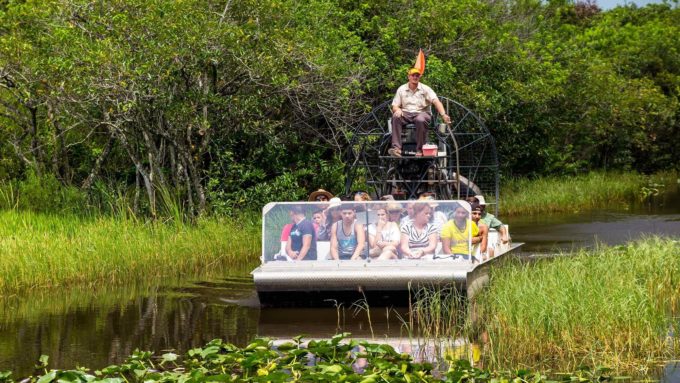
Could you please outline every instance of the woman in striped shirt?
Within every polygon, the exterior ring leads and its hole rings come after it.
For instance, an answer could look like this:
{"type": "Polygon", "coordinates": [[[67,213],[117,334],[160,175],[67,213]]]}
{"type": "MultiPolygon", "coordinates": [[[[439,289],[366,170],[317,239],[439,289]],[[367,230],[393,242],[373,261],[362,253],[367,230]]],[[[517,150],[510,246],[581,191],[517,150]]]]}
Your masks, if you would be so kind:
{"type": "Polygon", "coordinates": [[[438,239],[436,227],[430,221],[433,211],[432,207],[428,203],[422,202],[416,202],[413,207],[414,213],[413,220],[405,225],[401,228],[400,254],[403,258],[410,259],[419,259],[432,257],[436,248],[438,239]]]}

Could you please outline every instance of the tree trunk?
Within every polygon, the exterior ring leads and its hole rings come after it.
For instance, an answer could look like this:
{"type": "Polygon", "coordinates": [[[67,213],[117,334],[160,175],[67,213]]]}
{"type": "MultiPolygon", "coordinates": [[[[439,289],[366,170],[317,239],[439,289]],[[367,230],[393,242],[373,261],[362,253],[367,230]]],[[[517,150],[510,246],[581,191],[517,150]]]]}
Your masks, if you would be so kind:
{"type": "Polygon", "coordinates": [[[98,176],[101,169],[102,165],[108,157],[112,149],[115,142],[115,138],[114,135],[110,135],[108,140],[100,155],[95,162],[93,167],[88,176],[81,185],[81,189],[86,190],[86,191],[90,189],[94,181],[98,176]]]}
{"type": "Polygon", "coordinates": [[[110,124],[110,126],[115,129],[116,135],[118,136],[123,147],[134,164],[138,174],[141,177],[149,199],[150,212],[153,219],[157,219],[156,199],[152,176],[153,176],[152,170],[148,173],[130,145],[126,135],[120,128],[113,124],[110,124]]]}

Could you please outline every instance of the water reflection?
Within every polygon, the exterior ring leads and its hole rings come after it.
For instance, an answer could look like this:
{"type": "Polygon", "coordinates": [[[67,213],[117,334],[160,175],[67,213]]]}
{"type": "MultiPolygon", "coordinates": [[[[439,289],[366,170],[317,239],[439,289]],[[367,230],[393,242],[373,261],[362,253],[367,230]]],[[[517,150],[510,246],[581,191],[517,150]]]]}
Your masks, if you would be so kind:
{"type": "Polygon", "coordinates": [[[76,290],[53,296],[43,295],[35,299],[12,297],[2,301],[2,316],[0,320],[0,370],[12,370],[16,378],[34,373],[33,366],[41,354],[50,356],[50,366],[54,368],[74,368],[80,365],[97,368],[120,362],[137,348],[157,351],[172,349],[182,352],[190,348],[203,345],[214,338],[221,338],[236,344],[244,345],[256,336],[259,310],[251,305],[241,305],[228,302],[253,302],[254,292],[248,280],[242,279],[232,283],[226,282],[219,285],[209,283],[159,290],[116,289],[105,292],[90,293],[86,291],[76,290]]]}
{"type": "Polygon", "coordinates": [[[514,241],[526,243],[521,250],[525,252],[543,252],[566,251],[582,248],[593,248],[598,242],[610,245],[619,245],[651,234],[667,236],[677,236],[680,232],[680,214],[638,216],[614,211],[598,211],[580,214],[576,216],[569,214],[556,214],[525,218],[521,217],[514,217],[511,224],[511,233],[514,241]]]}
{"type": "Polygon", "coordinates": [[[379,340],[389,338],[407,337],[408,335],[403,325],[408,319],[406,308],[380,307],[373,308],[369,311],[352,307],[340,307],[336,309],[316,308],[269,308],[261,310],[258,329],[260,335],[276,338],[288,338],[298,335],[303,335],[308,338],[324,338],[332,336],[340,332],[349,332],[355,337],[379,340]]]}
{"type": "Polygon", "coordinates": [[[660,382],[664,383],[675,383],[680,382],[680,362],[675,362],[667,365],[663,370],[660,382]]]}
{"type": "Polygon", "coordinates": [[[506,219],[510,225],[510,230],[514,241],[526,243],[521,250],[529,253],[540,252],[568,251],[574,249],[594,247],[598,243],[617,245],[649,235],[676,236],[680,234],[680,187],[674,186],[667,192],[643,203],[632,204],[618,209],[600,209],[587,211],[564,213],[548,213],[531,216],[514,216],[506,219]]]}

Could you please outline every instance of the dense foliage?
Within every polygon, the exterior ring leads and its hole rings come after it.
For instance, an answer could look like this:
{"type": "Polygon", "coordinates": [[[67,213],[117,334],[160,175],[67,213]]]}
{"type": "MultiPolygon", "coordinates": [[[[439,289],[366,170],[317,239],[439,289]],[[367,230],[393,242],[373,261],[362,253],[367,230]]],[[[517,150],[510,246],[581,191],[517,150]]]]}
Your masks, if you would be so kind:
{"type": "Polygon", "coordinates": [[[190,214],[258,207],[273,199],[296,199],[319,187],[339,191],[342,184],[342,166],[339,159],[349,128],[370,108],[391,96],[420,47],[427,53],[426,82],[440,94],[460,101],[481,115],[497,140],[505,175],[574,174],[593,169],[633,169],[645,172],[676,166],[680,161],[678,139],[680,132],[680,12],[677,2],[600,11],[595,4],[556,0],[435,2],[431,0],[362,2],[341,0],[186,1],[118,0],[104,2],[0,0],[0,179],[8,183],[34,179],[76,188],[96,201],[116,196],[133,201],[132,207],[156,215],[161,194],[171,195],[190,214]]]}

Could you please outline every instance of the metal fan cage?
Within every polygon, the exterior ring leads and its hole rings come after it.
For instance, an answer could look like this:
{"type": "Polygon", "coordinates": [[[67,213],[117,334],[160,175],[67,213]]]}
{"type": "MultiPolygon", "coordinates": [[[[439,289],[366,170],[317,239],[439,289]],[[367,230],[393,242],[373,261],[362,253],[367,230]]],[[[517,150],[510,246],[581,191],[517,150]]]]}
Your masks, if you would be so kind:
{"type": "Polygon", "coordinates": [[[487,205],[493,205],[496,214],[498,210],[499,167],[495,141],[482,121],[477,115],[461,104],[445,97],[439,97],[452,121],[449,125],[443,123],[439,116],[433,117],[428,130],[428,142],[437,145],[437,155],[421,157],[413,156],[415,147],[415,127],[407,125],[402,132],[402,150],[405,155],[399,158],[390,156],[387,152],[391,145],[391,100],[383,103],[364,116],[348,136],[349,144],[345,153],[346,173],[345,194],[355,190],[364,189],[376,199],[390,193],[398,199],[413,199],[424,192],[434,192],[437,199],[464,199],[468,196],[481,194],[485,197],[487,205]]]}

